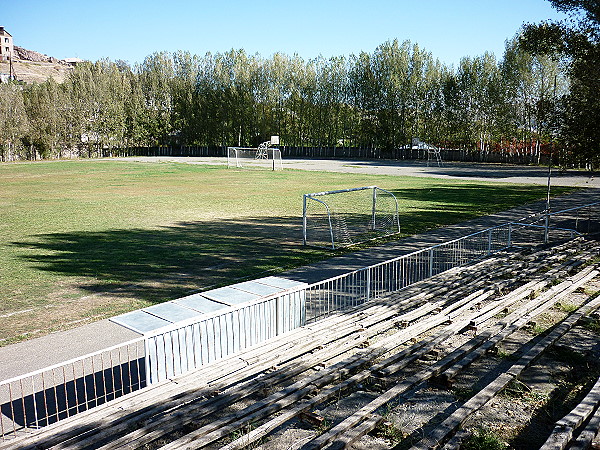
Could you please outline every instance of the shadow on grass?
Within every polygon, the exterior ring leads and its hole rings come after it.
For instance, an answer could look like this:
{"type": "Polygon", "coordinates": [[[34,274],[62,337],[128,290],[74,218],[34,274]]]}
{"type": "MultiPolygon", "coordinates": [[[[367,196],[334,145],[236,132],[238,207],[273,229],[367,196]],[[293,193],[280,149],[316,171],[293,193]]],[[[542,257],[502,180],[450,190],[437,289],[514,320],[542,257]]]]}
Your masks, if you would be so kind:
{"type": "MultiPolygon", "coordinates": [[[[506,186],[473,184],[466,182],[461,186],[455,186],[449,187],[442,184],[433,183],[428,187],[420,189],[390,189],[398,199],[400,207],[402,207],[402,201],[415,201],[431,203],[434,209],[437,206],[458,213],[464,212],[474,214],[481,213],[492,213],[516,206],[543,199],[546,193],[546,187],[540,186],[524,186],[520,185],[506,186]]],[[[555,188],[552,194],[557,195],[572,191],[570,188],[555,188]]]]}
{"type": "Polygon", "coordinates": [[[29,251],[22,257],[33,264],[36,269],[66,276],[84,277],[89,281],[80,287],[91,292],[109,292],[114,295],[131,296],[154,302],[160,302],[219,285],[232,283],[245,277],[257,277],[269,272],[299,265],[326,256],[327,252],[303,247],[301,243],[297,218],[222,220],[216,222],[189,222],[152,229],[120,229],[97,232],[75,232],[41,235],[37,241],[13,243],[29,251]]]}
{"type": "MultiPolygon", "coordinates": [[[[91,292],[108,292],[112,295],[131,297],[152,302],[160,302],[221,285],[231,284],[245,278],[254,278],[328,258],[351,250],[332,252],[328,250],[302,246],[301,218],[297,217],[263,217],[180,223],[151,229],[118,229],[96,232],[84,231],[41,235],[36,240],[12,243],[24,249],[22,257],[31,263],[35,269],[66,276],[86,278],[81,288],[91,292]]],[[[434,186],[430,188],[396,190],[401,210],[407,201],[425,202],[401,214],[400,220],[403,234],[412,234],[445,225],[454,224],[481,215],[534,200],[543,195],[543,189],[519,186],[485,187],[478,185],[466,185],[462,187],[434,186]]]]}
{"type": "MultiPolygon", "coordinates": [[[[533,179],[538,183],[544,183],[548,177],[548,167],[541,165],[516,165],[500,163],[484,163],[449,161],[444,161],[440,167],[434,163],[427,164],[427,160],[373,160],[369,161],[359,160],[352,160],[347,163],[357,166],[411,167],[417,167],[429,174],[452,177],[458,179],[463,178],[467,179],[475,177],[492,181],[513,178],[533,179]]],[[[597,175],[593,172],[580,170],[563,170],[553,166],[550,178],[555,181],[566,177],[579,179],[582,183],[597,175]]]]}

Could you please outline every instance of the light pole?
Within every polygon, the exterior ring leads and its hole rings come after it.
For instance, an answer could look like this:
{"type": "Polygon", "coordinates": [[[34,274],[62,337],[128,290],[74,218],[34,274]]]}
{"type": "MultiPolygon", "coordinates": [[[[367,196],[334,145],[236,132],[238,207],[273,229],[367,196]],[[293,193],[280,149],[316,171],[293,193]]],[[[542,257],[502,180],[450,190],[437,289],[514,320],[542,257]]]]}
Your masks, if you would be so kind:
{"type": "Polygon", "coordinates": [[[552,155],[552,151],[551,149],[548,166],[547,187],[546,211],[545,217],[544,234],[544,243],[546,244],[548,243],[549,225],[550,203],[551,179],[552,155]]]}

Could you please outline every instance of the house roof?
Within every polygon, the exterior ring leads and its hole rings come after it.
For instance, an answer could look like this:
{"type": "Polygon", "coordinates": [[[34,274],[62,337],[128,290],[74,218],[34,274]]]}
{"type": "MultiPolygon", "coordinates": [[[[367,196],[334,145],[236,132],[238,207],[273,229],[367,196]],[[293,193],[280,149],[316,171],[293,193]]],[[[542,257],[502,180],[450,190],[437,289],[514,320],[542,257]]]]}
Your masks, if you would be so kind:
{"type": "Polygon", "coordinates": [[[6,31],[4,27],[0,26],[0,35],[6,35],[12,37],[12,35],[6,31]]]}

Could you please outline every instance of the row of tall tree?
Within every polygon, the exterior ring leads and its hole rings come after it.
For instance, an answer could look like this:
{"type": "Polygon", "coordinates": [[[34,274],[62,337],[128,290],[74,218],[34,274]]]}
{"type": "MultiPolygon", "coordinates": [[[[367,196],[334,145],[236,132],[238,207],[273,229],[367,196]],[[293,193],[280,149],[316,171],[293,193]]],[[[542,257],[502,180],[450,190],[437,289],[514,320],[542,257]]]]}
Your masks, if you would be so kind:
{"type": "Polygon", "coordinates": [[[416,44],[394,40],[383,43],[371,53],[306,60],[298,56],[277,53],[268,58],[238,50],[201,56],[183,52],[151,54],[142,63],[131,66],[121,61],[104,60],[78,65],[62,85],[50,80],[40,84],[22,85],[13,83],[0,85],[0,159],[61,157],[68,153],[90,157],[122,148],[168,145],[231,146],[254,146],[278,134],[282,144],[288,146],[344,146],[392,150],[410,144],[413,137],[438,145],[482,151],[494,150],[539,152],[540,145],[557,140],[555,113],[557,100],[569,93],[569,79],[565,70],[566,59],[556,52],[541,53],[523,50],[516,37],[507,43],[504,57],[498,61],[493,54],[463,58],[457,67],[446,66],[416,44]]]}

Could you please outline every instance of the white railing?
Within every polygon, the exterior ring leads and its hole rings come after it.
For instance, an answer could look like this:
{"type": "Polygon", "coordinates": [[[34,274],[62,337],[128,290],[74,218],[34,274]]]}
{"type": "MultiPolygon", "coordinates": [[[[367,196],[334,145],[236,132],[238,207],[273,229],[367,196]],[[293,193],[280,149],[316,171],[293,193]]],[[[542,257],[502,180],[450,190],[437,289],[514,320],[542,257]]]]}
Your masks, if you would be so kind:
{"type": "Polygon", "coordinates": [[[27,430],[45,426],[149,385],[169,379],[227,356],[238,353],[259,343],[303,325],[399,290],[452,268],[487,257],[493,253],[515,246],[555,239],[569,239],[585,231],[598,231],[599,203],[543,215],[527,222],[513,222],[494,227],[315,283],[294,288],[244,304],[204,315],[198,319],[157,330],[151,334],[129,342],[8,380],[0,382],[0,437],[10,439],[27,430]]]}
{"type": "Polygon", "coordinates": [[[17,436],[22,430],[39,428],[48,425],[142,388],[146,386],[144,339],[140,338],[106,349],[4,381],[0,382],[0,434],[3,438],[17,436]]]}
{"type": "Polygon", "coordinates": [[[598,218],[600,215],[600,202],[597,202],[550,213],[544,217],[544,226],[548,229],[570,229],[582,234],[590,234],[600,232],[598,218]]]}
{"type": "Polygon", "coordinates": [[[303,288],[294,288],[238,306],[234,306],[206,315],[157,330],[146,336],[146,371],[149,385],[172,378],[241,351],[305,324],[305,292],[303,288]]]}
{"type": "Polygon", "coordinates": [[[600,202],[547,214],[543,213],[532,216],[530,222],[513,222],[493,227],[373,265],[356,270],[309,286],[306,293],[307,322],[314,321],[341,310],[351,308],[376,297],[380,297],[399,290],[445,271],[489,256],[493,253],[516,246],[528,245],[556,240],[572,239],[577,235],[600,231],[598,220],[600,216],[600,202]]]}
{"type": "Polygon", "coordinates": [[[444,243],[413,252],[387,261],[353,271],[312,285],[307,288],[307,322],[314,321],[333,313],[359,305],[373,298],[380,297],[399,290],[449,269],[489,255],[494,252],[510,246],[510,224],[486,230],[444,243]]]}

